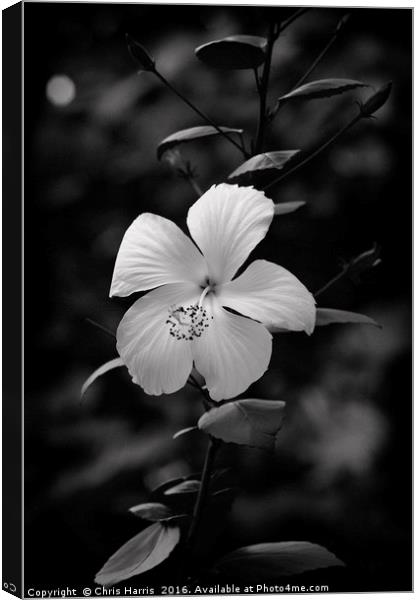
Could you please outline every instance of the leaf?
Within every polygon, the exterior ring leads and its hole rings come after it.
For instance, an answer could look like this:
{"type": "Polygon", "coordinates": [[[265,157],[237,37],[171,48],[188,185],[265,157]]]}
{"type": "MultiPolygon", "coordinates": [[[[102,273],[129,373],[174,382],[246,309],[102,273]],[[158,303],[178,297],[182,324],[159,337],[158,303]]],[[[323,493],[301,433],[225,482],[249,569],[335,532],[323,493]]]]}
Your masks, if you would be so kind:
{"type": "Polygon", "coordinates": [[[173,512],[171,508],[163,504],[159,503],[149,502],[151,503],[145,503],[134,506],[128,509],[131,513],[140,518],[146,519],[152,521],[160,521],[164,520],[173,516],[173,512]]]}
{"type": "Polygon", "coordinates": [[[210,499],[210,503],[214,505],[218,508],[226,509],[230,509],[231,506],[238,492],[237,488],[228,487],[230,488],[225,488],[217,491],[212,494],[210,499]]]}
{"type": "Polygon", "coordinates": [[[344,563],[324,547],[309,542],[296,541],[292,542],[268,543],[249,546],[238,549],[220,559],[215,566],[217,570],[230,577],[241,577],[247,580],[260,581],[299,574],[307,571],[338,566],[344,566],[344,563]]]}
{"type": "Polygon", "coordinates": [[[381,327],[375,320],[365,315],[353,312],[334,309],[322,308],[316,308],[316,326],[323,326],[331,324],[336,324],[351,323],[372,325],[377,327],[381,327]]]}
{"type": "MultiPolygon", "coordinates": [[[[159,143],[157,150],[157,158],[160,160],[165,151],[179,144],[215,135],[220,135],[220,132],[214,126],[197,126],[186,129],[177,131],[169,136],[159,143]]],[[[220,129],[225,133],[233,133],[242,134],[244,130],[240,129],[221,126],[220,125],[220,129]]]]}
{"type": "Polygon", "coordinates": [[[234,35],[218,40],[212,41],[202,45],[195,49],[196,56],[203,62],[212,67],[223,69],[253,69],[264,63],[266,56],[265,51],[267,43],[266,39],[258,36],[240,35],[234,35]]]}
{"type": "Polygon", "coordinates": [[[126,33],[126,39],[128,46],[129,52],[136,62],[139,66],[140,64],[141,70],[148,71],[155,71],[155,63],[153,59],[146,49],[130,35],[126,33]]]}
{"type": "Polygon", "coordinates": [[[308,100],[318,98],[324,98],[334,96],[359,87],[368,87],[368,84],[356,80],[332,78],[314,81],[303,85],[283,96],[278,99],[278,103],[282,104],[291,100],[304,99],[308,100]]]}
{"type": "Polygon", "coordinates": [[[381,87],[361,105],[360,109],[361,113],[364,117],[368,117],[372,115],[384,105],[387,101],[390,95],[392,87],[392,83],[391,81],[381,87]]]}
{"type": "Polygon", "coordinates": [[[289,202],[286,202],[274,204],[274,215],[279,216],[277,215],[282,215],[290,213],[295,211],[306,204],[306,202],[304,201],[293,201],[289,202]]]}
{"type": "Polygon", "coordinates": [[[279,170],[283,169],[286,164],[300,152],[300,150],[286,150],[284,151],[278,151],[263,153],[252,157],[243,163],[228,176],[228,179],[235,180],[251,174],[256,171],[279,170]]]}
{"type": "Polygon", "coordinates": [[[96,576],[95,581],[98,585],[109,586],[115,584],[121,581],[148,571],[163,562],[167,558],[178,543],[180,538],[180,529],[176,526],[163,525],[160,523],[154,523],[135,536],[125,544],[114,554],[108,560],[96,576]]]}
{"type": "Polygon", "coordinates": [[[197,480],[186,480],[164,491],[164,495],[185,494],[196,493],[199,489],[201,483],[197,480]]]}
{"type": "Polygon", "coordinates": [[[271,450],[275,448],[276,437],[283,423],[285,402],[254,399],[246,399],[230,402],[212,409],[202,415],[198,423],[198,427],[214,437],[227,442],[271,450]]]}
{"type": "Polygon", "coordinates": [[[90,375],[84,383],[81,389],[81,398],[85,394],[86,390],[92,385],[95,380],[109,371],[115,368],[124,366],[123,360],[119,357],[107,362],[103,364],[90,375]]]}
{"type": "Polygon", "coordinates": [[[178,431],[173,435],[173,439],[177,439],[177,438],[182,436],[193,431],[197,429],[197,426],[191,426],[178,431]]]}

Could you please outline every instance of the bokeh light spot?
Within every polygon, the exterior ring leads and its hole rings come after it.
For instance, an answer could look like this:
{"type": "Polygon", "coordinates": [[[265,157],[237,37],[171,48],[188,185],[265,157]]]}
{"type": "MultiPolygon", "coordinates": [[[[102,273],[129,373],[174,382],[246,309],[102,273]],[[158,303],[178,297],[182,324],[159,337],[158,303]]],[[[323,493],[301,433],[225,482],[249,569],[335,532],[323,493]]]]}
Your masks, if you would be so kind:
{"type": "Polygon", "coordinates": [[[65,106],[69,104],[74,100],[76,93],[76,88],[74,83],[67,75],[55,75],[49,79],[46,88],[46,96],[51,103],[57,106],[65,106]]]}

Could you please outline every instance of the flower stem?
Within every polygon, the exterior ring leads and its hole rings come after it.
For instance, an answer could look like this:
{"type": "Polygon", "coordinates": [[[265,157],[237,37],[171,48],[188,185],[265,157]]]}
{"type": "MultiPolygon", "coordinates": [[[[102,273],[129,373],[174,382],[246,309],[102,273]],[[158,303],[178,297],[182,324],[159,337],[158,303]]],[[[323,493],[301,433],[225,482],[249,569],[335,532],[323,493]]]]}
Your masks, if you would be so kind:
{"type": "Polygon", "coordinates": [[[208,123],[214,127],[219,133],[238,149],[239,149],[245,158],[249,158],[249,156],[243,147],[239,144],[227,134],[207,115],[197,107],[190,101],[169,82],[160,72],[155,69],[153,72],[166,86],[195,112],[208,123]]]}
{"type": "Polygon", "coordinates": [[[211,437],[208,444],[200,485],[196,502],[194,508],[192,520],[187,539],[187,545],[192,550],[201,520],[203,511],[205,507],[213,465],[219,445],[218,441],[211,437]]]}
{"type": "Polygon", "coordinates": [[[347,271],[347,268],[344,268],[334,277],[330,280],[323,286],[313,294],[316,299],[328,289],[337,282],[344,277],[347,271]]]}
{"type": "Polygon", "coordinates": [[[263,148],[267,118],[267,113],[266,106],[269,83],[270,72],[273,48],[278,35],[278,31],[275,23],[270,23],[269,27],[267,48],[266,51],[266,57],[261,80],[258,79],[257,71],[255,71],[256,82],[260,100],[259,103],[259,115],[255,146],[254,150],[256,154],[260,153],[263,148]]]}
{"type": "Polygon", "coordinates": [[[360,120],[364,117],[360,112],[347,124],[343,127],[329,139],[318,148],[310,154],[303,160],[288,171],[275,179],[262,188],[263,190],[267,190],[298,170],[304,166],[313,159],[326,149],[360,120]]]}

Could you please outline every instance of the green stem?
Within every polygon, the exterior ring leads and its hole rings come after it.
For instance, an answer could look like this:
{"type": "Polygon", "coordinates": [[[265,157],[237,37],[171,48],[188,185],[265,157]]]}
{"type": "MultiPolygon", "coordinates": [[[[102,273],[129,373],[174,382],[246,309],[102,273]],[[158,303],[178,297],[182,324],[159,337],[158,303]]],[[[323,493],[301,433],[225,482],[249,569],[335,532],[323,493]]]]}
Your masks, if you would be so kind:
{"type": "Polygon", "coordinates": [[[187,539],[187,545],[192,550],[201,520],[203,511],[205,507],[214,461],[219,446],[219,442],[212,438],[210,438],[207,449],[200,485],[196,502],[194,508],[192,520],[187,539]]]}
{"type": "Polygon", "coordinates": [[[264,190],[266,190],[277,184],[290,175],[294,173],[316,157],[322,152],[326,149],[360,120],[363,118],[363,115],[359,113],[352,120],[318,148],[310,154],[302,161],[285,173],[278,177],[262,188],[264,190]]]}
{"type": "Polygon", "coordinates": [[[273,48],[278,35],[276,27],[274,23],[270,23],[269,28],[266,55],[262,76],[260,81],[260,83],[255,69],[255,73],[260,100],[259,105],[259,115],[255,146],[254,150],[256,154],[260,153],[263,148],[267,118],[267,112],[266,107],[268,90],[273,48]]]}
{"type": "Polygon", "coordinates": [[[219,133],[238,149],[239,149],[245,158],[249,158],[247,152],[234,140],[228,135],[207,115],[192,103],[171,84],[158,70],[153,70],[154,74],[176,95],[185,103],[195,112],[208,123],[214,127],[219,133]]]}

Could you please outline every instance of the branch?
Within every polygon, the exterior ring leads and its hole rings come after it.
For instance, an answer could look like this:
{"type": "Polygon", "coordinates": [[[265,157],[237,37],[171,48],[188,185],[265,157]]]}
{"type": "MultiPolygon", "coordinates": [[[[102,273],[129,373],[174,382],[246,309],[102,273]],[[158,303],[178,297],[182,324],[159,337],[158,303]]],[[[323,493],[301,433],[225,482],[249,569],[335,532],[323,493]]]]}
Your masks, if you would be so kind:
{"type": "Polygon", "coordinates": [[[340,129],[340,130],[303,160],[294,167],[282,175],[278,177],[262,188],[263,192],[264,191],[270,188],[278,183],[304,166],[313,159],[326,149],[340,137],[345,133],[354,125],[365,116],[360,112],[346,125],[340,129]]]}
{"type": "MultiPolygon", "coordinates": [[[[316,68],[331,47],[334,43],[340,34],[349,17],[348,13],[339,21],[331,38],[326,45],[321,51],[307,70],[300,78],[296,83],[287,93],[289,93],[301,86],[304,82],[311,74],[316,68]]],[[[276,105],[272,111],[271,110],[270,118],[272,121],[284,105],[278,101],[276,105]]]]}
{"type": "Polygon", "coordinates": [[[298,18],[311,9],[309,8],[301,8],[291,15],[288,19],[283,22],[279,29],[279,33],[281,33],[298,18]]]}
{"type": "Polygon", "coordinates": [[[204,120],[211,125],[225,138],[238,149],[239,149],[245,158],[249,158],[250,157],[243,147],[242,147],[219,127],[212,119],[197,107],[182,94],[155,68],[152,72],[176,95],[204,120]]]}
{"type": "Polygon", "coordinates": [[[194,508],[191,526],[188,533],[187,542],[190,549],[192,549],[202,516],[205,505],[213,466],[216,454],[219,446],[219,442],[211,437],[210,438],[204,464],[200,487],[194,508]]]}

